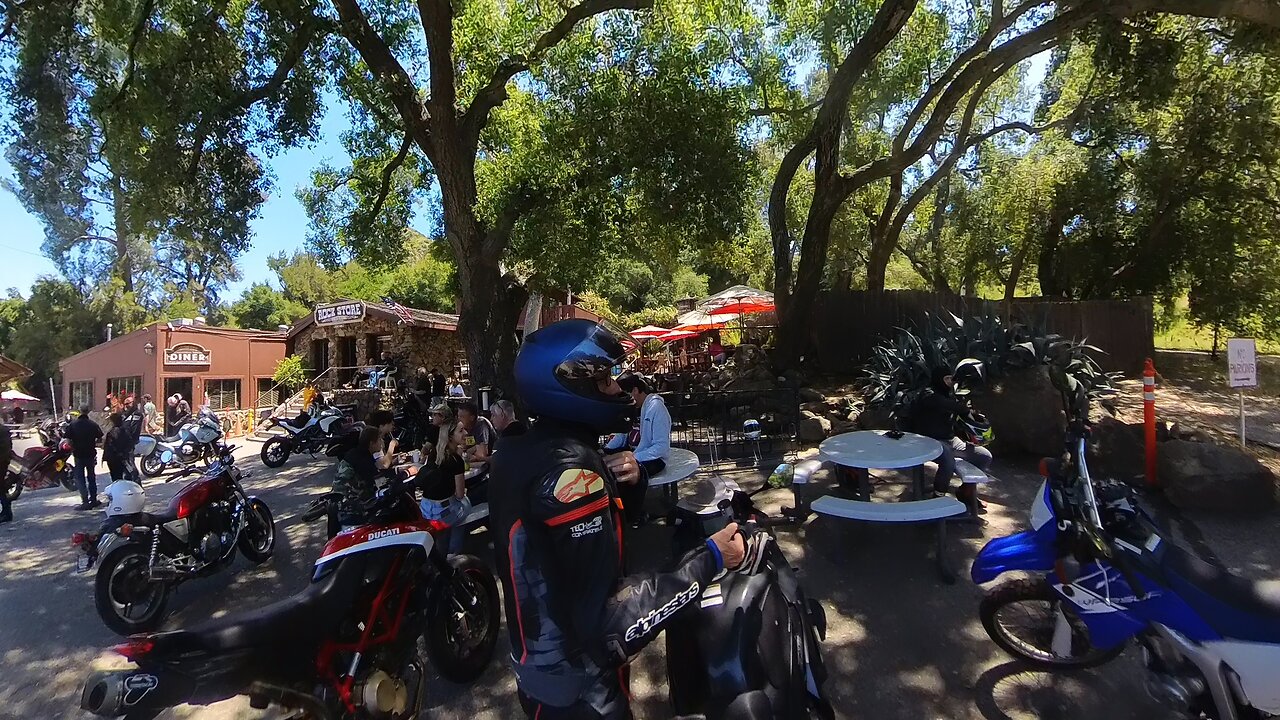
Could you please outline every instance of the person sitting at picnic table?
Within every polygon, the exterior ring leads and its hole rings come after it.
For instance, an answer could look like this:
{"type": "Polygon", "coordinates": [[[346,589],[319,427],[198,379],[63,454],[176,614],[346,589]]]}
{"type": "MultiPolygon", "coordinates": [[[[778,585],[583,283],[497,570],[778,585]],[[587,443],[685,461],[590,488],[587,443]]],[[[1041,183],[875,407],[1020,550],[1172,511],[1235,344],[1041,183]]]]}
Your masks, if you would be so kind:
{"type": "Polygon", "coordinates": [[[21,403],[16,403],[13,408],[10,414],[11,422],[17,425],[21,425],[25,418],[25,409],[21,403]]]}
{"type": "Polygon", "coordinates": [[[721,342],[720,336],[718,332],[713,332],[710,337],[710,342],[708,346],[708,353],[713,364],[718,365],[725,363],[727,355],[726,351],[721,342]]]}
{"type": "MultiPolygon", "coordinates": [[[[954,379],[950,370],[943,368],[935,368],[931,377],[931,384],[915,402],[911,410],[911,424],[915,432],[940,441],[943,445],[943,451],[936,460],[937,470],[934,480],[934,491],[945,494],[950,488],[950,481],[956,470],[956,459],[960,458],[985,471],[992,464],[993,456],[989,450],[966,441],[957,436],[955,430],[957,421],[961,418],[970,416],[973,410],[954,394],[954,379]]],[[[978,503],[974,486],[963,483],[956,497],[967,504],[978,503]]]]}
{"type": "Polygon", "coordinates": [[[510,401],[503,399],[495,402],[490,409],[492,425],[497,432],[499,438],[511,437],[525,434],[528,430],[527,425],[517,417],[515,409],[510,401]]]}
{"type": "Polygon", "coordinates": [[[470,463],[486,463],[498,437],[496,430],[488,419],[479,415],[479,410],[476,404],[468,401],[459,405],[457,411],[459,421],[466,433],[464,458],[470,463]]]}
{"type": "Polygon", "coordinates": [[[629,371],[621,374],[617,379],[618,384],[624,392],[629,394],[640,411],[639,435],[634,441],[634,455],[641,468],[641,477],[635,484],[618,486],[625,513],[633,526],[642,525],[646,519],[643,509],[643,502],[650,478],[663,471],[671,448],[671,417],[662,397],[654,392],[649,382],[641,375],[629,371]]]}
{"type": "Polygon", "coordinates": [[[466,392],[460,380],[455,376],[451,381],[448,390],[449,397],[454,398],[459,398],[466,397],[466,392]]]}

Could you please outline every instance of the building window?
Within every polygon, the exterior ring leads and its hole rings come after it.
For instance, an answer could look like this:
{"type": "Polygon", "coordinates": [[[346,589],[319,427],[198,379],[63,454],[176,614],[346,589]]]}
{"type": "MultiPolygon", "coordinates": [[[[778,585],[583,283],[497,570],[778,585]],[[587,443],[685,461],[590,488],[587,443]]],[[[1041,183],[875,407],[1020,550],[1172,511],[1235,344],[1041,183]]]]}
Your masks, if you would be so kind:
{"type": "Polygon", "coordinates": [[[271,378],[259,378],[257,381],[257,395],[256,408],[273,408],[281,403],[281,390],[271,378]]]}
{"type": "Polygon", "coordinates": [[[368,334],[366,337],[366,360],[369,365],[374,365],[379,360],[381,349],[380,336],[373,334],[368,334]]]}
{"type": "Polygon", "coordinates": [[[94,384],[92,380],[83,380],[70,382],[70,400],[71,410],[78,411],[84,406],[93,404],[93,388],[94,384]]]}
{"type": "Polygon", "coordinates": [[[107,383],[107,393],[121,401],[130,396],[137,398],[141,397],[142,380],[142,376],[130,376],[126,377],[108,378],[107,383]]]}
{"type": "Polygon", "coordinates": [[[215,411],[239,409],[240,403],[241,380],[236,379],[210,380],[206,382],[205,389],[206,402],[211,410],[215,411]]]}

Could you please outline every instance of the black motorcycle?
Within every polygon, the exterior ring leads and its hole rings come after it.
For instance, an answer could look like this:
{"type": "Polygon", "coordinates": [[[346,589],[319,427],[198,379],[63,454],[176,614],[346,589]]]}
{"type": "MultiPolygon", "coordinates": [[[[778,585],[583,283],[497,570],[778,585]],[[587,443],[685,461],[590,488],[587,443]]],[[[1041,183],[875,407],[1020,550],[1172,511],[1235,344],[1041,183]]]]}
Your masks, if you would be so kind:
{"type": "Polygon", "coordinates": [[[157,515],[142,510],[140,505],[130,506],[108,493],[108,516],[98,533],[74,533],[71,542],[85,554],[79,560],[77,570],[87,571],[96,565],[95,602],[99,615],[110,629],[123,635],[149,630],[161,623],[171,589],[181,582],[213,573],[228,566],[238,550],[251,561],[259,564],[269,559],[274,549],[275,529],[272,513],[263,501],[246,493],[240,482],[246,475],[233,465],[232,447],[221,445],[219,459],[205,471],[191,466],[173,478],[201,474],[173,496],[166,511],[157,515]]]}
{"type": "Polygon", "coordinates": [[[775,718],[793,720],[814,717],[830,720],[835,714],[822,689],[826,676],[819,645],[826,632],[826,615],[819,601],[806,597],[791,565],[766,528],[798,521],[790,517],[773,518],[763,515],[737,484],[717,476],[701,480],[694,495],[681,500],[674,512],[676,550],[681,553],[699,545],[730,522],[738,522],[744,534],[763,544],[758,561],[750,571],[726,572],[706,587],[698,604],[682,611],[665,631],[670,699],[675,715],[708,718],[775,718]]]}
{"type": "Polygon", "coordinates": [[[82,694],[80,707],[99,716],[149,720],[164,709],[181,704],[208,704],[244,694],[258,710],[274,705],[299,712],[289,717],[329,720],[354,718],[423,719],[428,662],[447,680],[466,683],[478,678],[493,659],[499,625],[499,598],[496,577],[476,556],[447,556],[433,539],[440,526],[423,518],[408,483],[394,483],[366,506],[368,523],[335,536],[323,549],[309,586],[296,596],[250,612],[211,621],[189,629],[133,637],[115,649],[137,665],[137,669],[89,675],[82,694]]]}
{"type": "Polygon", "coordinates": [[[284,465],[292,454],[303,453],[314,456],[319,451],[330,457],[338,457],[355,446],[364,423],[354,422],[339,409],[317,401],[309,410],[292,419],[270,417],[270,425],[284,431],[284,435],[271,438],[263,445],[260,455],[262,462],[269,468],[278,468],[284,465]]]}

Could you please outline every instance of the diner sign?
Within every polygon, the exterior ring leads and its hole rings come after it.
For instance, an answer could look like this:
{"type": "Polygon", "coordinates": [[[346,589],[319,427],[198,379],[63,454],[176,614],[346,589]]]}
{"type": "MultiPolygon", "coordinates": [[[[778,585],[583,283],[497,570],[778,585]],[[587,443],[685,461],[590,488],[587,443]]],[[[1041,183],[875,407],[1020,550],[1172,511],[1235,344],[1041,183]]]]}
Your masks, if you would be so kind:
{"type": "Polygon", "coordinates": [[[361,322],[364,318],[364,303],[359,301],[328,304],[317,306],[315,310],[315,324],[325,326],[361,322]]]}
{"type": "Polygon", "coordinates": [[[209,365],[211,360],[211,352],[203,347],[193,343],[181,343],[165,350],[165,365],[209,365]]]}

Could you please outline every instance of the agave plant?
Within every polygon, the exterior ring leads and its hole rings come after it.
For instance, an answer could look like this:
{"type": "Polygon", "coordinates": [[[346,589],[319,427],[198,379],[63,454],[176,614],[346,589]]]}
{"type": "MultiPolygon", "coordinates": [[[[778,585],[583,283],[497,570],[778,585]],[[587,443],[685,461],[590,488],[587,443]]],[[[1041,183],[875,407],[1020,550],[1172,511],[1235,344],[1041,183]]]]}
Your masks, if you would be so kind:
{"type": "Polygon", "coordinates": [[[946,368],[955,379],[958,394],[964,394],[981,383],[1039,366],[1049,366],[1051,376],[1060,389],[1082,390],[1085,397],[1094,398],[1114,391],[1115,374],[1103,372],[1093,355],[1106,353],[1097,347],[1021,324],[1006,324],[998,316],[981,316],[965,320],[949,312],[946,316],[929,315],[919,329],[899,328],[897,334],[873,348],[872,357],[863,370],[863,394],[868,404],[889,408],[893,417],[900,418],[929,384],[935,368],[946,368]]]}

